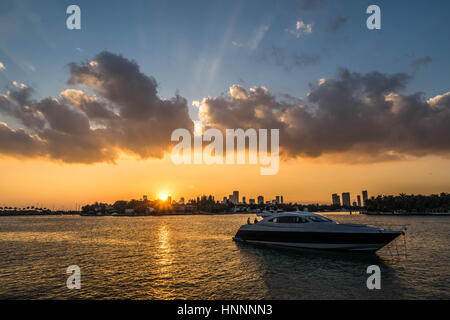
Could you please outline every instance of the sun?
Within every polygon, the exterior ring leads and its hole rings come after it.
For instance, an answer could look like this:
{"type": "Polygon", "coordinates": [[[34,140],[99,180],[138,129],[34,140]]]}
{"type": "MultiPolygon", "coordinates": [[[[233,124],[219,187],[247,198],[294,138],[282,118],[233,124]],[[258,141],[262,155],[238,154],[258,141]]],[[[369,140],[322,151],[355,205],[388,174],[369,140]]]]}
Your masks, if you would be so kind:
{"type": "Polygon", "coordinates": [[[165,201],[167,200],[169,195],[167,193],[163,192],[161,192],[158,197],[160,200],[165,201]]]}

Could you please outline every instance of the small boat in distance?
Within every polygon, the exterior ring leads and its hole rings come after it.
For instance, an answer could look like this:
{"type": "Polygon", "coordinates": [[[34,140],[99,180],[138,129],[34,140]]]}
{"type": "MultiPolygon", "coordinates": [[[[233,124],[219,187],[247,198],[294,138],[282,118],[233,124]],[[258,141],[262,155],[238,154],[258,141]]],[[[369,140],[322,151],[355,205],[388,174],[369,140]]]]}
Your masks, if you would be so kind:
{"type": "Polygon", "coordinates": [[[320,215],[308,212],[299,211],[295,212],[272,212],[266,211],[258,215],[264,217],[264,219],[254,224],[247,224],[240,227],[233,239],[234,241],[257,244],[309,249],[366,252],[375,252],[388,244],[400,235],[405,233],[402,231],[394,231],[375,228],[360,224],[344,224],[338,223],[320,215]]]}

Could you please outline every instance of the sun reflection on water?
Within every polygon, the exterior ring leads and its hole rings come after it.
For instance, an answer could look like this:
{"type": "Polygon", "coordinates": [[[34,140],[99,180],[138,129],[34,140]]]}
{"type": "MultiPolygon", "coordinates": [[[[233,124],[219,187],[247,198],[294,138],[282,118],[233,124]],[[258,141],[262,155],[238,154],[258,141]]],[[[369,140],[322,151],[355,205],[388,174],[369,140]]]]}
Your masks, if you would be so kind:
{"type": "Polygon", "coordinates": [[[165,225],[161,225],[158,229],[158,240],[159,244],[157,248],[158,265],[159,264],[163,266],[168,266],[171,264],[172,260],[172,253],[171,255],[172,250],[170,244],[170,233],[168,227],[165,225]]]}

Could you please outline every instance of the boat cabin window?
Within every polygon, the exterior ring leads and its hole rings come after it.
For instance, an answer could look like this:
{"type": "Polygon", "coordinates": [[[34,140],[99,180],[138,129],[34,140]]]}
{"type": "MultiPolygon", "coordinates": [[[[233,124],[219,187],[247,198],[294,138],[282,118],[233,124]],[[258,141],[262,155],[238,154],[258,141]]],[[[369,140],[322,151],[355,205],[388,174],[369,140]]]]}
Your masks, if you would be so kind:
{"type": "Polygon", "coordinates": [[[309,221],[305,219],[306,218],[295,216],[285,216],[281,217],[277,217],[270,220],[269,220],[270,222],[279,223],[306,223],[309,221]]]}

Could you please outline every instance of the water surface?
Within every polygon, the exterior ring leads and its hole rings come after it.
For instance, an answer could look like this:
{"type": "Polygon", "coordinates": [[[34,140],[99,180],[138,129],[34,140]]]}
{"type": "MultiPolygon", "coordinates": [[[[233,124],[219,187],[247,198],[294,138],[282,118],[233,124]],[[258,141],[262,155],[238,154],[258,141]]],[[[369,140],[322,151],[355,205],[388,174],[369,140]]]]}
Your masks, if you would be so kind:
{"type": "MultiPolygon", "coordinates": [[[[408,217],[345,215],[325,215],[335,221],[398,227],[407,226],[407,258],[396,256],[396,246],[382,249],[376,254],[360,254],[282,250],[239,244],[230,240],[238,228],[254,215],[241,215],[140,217],[84,217],[76,216],[0,217],[0,299],[234,299],[450,299],[449,241],[450,219],[446,217],[408,217]],[[382,290],[368,290],[366,286],[366,268],[373,263],[381,267],[382,290]],[[68,290],[66,286],[68,265],[78,265],[81,269],[81,290],[68,290]]],[[[400,239],[397,249],[402,253],[404,241],[400,239]]]]}

